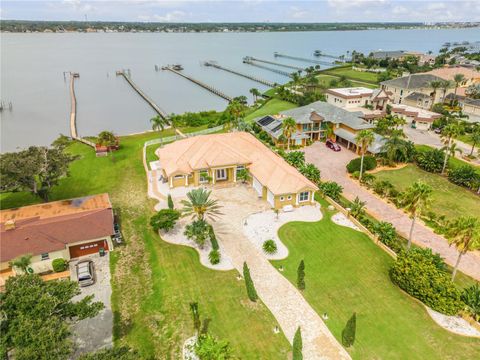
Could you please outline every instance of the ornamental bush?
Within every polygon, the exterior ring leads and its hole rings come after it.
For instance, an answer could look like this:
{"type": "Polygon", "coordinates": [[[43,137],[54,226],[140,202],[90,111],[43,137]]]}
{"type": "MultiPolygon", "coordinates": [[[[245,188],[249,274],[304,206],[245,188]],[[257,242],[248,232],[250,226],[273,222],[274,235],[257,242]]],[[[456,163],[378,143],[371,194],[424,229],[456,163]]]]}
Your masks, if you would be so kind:
{"type": "Polygon", "coordinates": [[[478,283],[476,284],[464,289],[460,299],[466,304],[466,309],[471,316],[477,321],[480,321],[480,288],[478,283]]]}
{"type": "Polygon", "coordinates": [[[62,258],[57,258],[52,261],[52,267],[55,272],[62,272],[66,270],[67,268],[67,261],[62,258]]]}
{"type": "Polygon", "coordinates": [[[292,360],[303,360],[303,356],[302,352],[303,348],[303,344],[300,327],[298,327],[295,333],[293,341],[293,353],[292,360]]]}
{"type": "Polygon", "coordinates": [[[248,298],[253,302],[255,302],[258,298],[258,296],[252,279],[251,278],[249,269],[247,264],[244,261],[243,268],[243,274],[246,286],[248,298]]]}
{"type": "Polygon", "coordinates": [[[285,154],[284,158],[288,163],[296,168],[300,168],[305,165],[305,153],[301,151],[292,151],[285,154]]]}
{"type": "Polygon", "coordinates": [[[218,250],[219,248],[219,247],[213,227],[210,224],[209,227],[209,236],[213,251],[214,250],[218,250]]]}
{"type": "Polygon", "coordinates": [[[447,315],[456,315],[463,308],[463,304],[460,298],[461,294],[451,280],[450,274],[444,269],[445,267],[443,260],[439,260],[439,256],[432,253],[430,249],[413,248],[407,252],[401,251],[390,271],[390,277],[395,284],[412,296],[420,300],[432,309],[447,315]]]}
{"type": "Polygon", "coordinates": [[[202,249],[210,234],[210,225],[206,221],[202,220],[197,220],[189,224],[185,228],[184,235],[189,239],[195,241],[202,249]]]}
{"type": "Polygon", "coordinates": [[[274,240],[270,239],[271,240],[267,240],[264,242],[262,247],[265,253],[270,254],[275,254],[277,251],[277,246],[274,240]]]}
{"type": "Polygon", "coordinates": [[[474,187],[477,187],[480,181],[480,176],[474,167],[466,164],[461,166],[456,167],[448,171],[448,178],[451,182],[460,186],[463,186],[470,189],[474,189],[474,187]]]}
{"type": "Polygon", "coordinates": [[[330,181],[329,182],[325,182],[321,184],[320,185],[320,189],[321,191],[324,195],[329,197],[336,201],[338,201],[343,190],[343,187],[336,183],[337,182],[330,181]]]}
{"type": "Polygon", "coordinates": [[[167,232],[172,229],[175,225],[176,221],[180,218],[180,212],[176,210],[168,209],[161,209],[158,213],[151,217],[150,224],[155,231],[157,231],[161,229],[167,232]]]}
{"type": "Polygon", "coordinates": [[[305,267],[304,260],[301,260],[297,270],[297,285],[298,289],[303,290],[305,289],[305,279],[304,281],[305,275],[305,267]]]}
{"type": "Polygon", "coordinates": [[[342,343],[345,347],[349,347],[353,345],[355,340],[356,328],[356,313],[354,312],[352,316],[348,321],[345,327],[342,332],[342,343]]]}
{"type": "Polygon", "coordinates": [[[221,255],[219,251],[217,250],[211,250],[208,256],[209,258],[210,263],[213,265],[219,264],[221,259],[221,255]]]}
{"type": "MultiPolygon", "coordinates": [[[[367,171],[375,169],[377,164],[375,157],[371,156],[364,156],[363,171],[367,171]]],[[[356,171],[360,171],[361,161],[361,157],[352,160],[348,163],[346,167],[348,172],[350,173],[354,173],[356,171]]]]}
{"type": "Polygon", "coordinates": [[[167,203],[168,203],[168,207],[171,211],[172,210],[174,209],[174,205],[173,200],[170,194],[168,194],[167,203]]]}
{"type": "Polygon", "coordinates": [[[440,173],[443,167],[444,159],[445,155],[444,152],[438,149],[430,149],[432,150],[422,151],[417,153],[415,159],[418,166],[422,169],[429,172],[436,173],[440,173]]]}
{"type": "MultiPolygon", "coordinates": [[[[366,186],[367,188],[371,188],[375,182],[376,181],[376,177],[372,174],[366,173],[362,175],[362,178],[360,182],[361,184],[366,186]]],[[[359,172],[358,173],[359,175],[359,172]]]]}
{"type": "Polygon", "coordinates": [[[402,245],[397,235],[396,230],[392,224],[387,222],[381,222],[377,223],[374,227],[374,232],[378,237],[380,241],[396,253],[403,249],[402,245]]]}

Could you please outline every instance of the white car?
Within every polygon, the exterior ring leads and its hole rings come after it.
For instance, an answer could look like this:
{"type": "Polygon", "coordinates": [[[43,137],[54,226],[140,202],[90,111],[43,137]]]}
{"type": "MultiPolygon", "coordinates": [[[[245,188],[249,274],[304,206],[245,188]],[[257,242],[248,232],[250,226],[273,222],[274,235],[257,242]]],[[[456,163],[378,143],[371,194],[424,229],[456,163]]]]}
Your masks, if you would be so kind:
{"type": "Polygon", "coordinates": [[[89,286],[94,284],[95,282],[95,277],[94,264],[92,260],[85,260],[81,261],[76,264],[77,278],[80,286],[83,287],[89,286]]]}

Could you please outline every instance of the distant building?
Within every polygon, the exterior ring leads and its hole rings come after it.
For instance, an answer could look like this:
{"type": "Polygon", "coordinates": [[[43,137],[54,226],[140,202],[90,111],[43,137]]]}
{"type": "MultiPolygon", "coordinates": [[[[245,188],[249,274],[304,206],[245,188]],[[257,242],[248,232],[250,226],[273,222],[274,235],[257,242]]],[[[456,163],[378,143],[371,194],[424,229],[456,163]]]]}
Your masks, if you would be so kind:
{"type": "Polygon", "coordinates": [[[438,68],[425,73],[423,74],[428,74],[436,76],[449,81],[453,82],[455,75],[460,74],[464,75],[464,80],[459,85],[459,87],[467,87],[475,84],[480,83],[480,73],[473,68],[462,66],[446,66],[448,67],[438,68]]]}
{"type": "Polygon", "coordinates": [[[363,87],[353,87],[349,88],[345,88],[329,89],[325,91],[327,103],[346,109],[351,108],[357,108],[365,106],[371,107],[375,110],[385,110],[387,105],[391,100],[389,94],[383,89],[370,89],[363,87]]]}
{"type": "Polygon", "coordinates": [[[372,52],[372,57],[379,60],[391,59],[395,59],[400,61],[404,60],[408,56],[414,56],[418,58],[418,63],[421,65],[427,64],[432,65],[435,63],[436,56],[429,54],[425,54],[421,52],[411,51],[398,50],[390,51],[382,51],[380,50],[372,52]]]}
{"type": "Polygon", "coordinates": [[[449,94],[445,100],[451,102],[449,101],[456,100],[459,106],[464,114],[469,116],[469,122],[480,122],[480,99],[474,99],[459,95],[449,94]]]}
{"type": "Polygon", "coordinates": [[[403,104],[395,104],[391,106],[391,114],[399,117],[403,119],[413,128],[421,130],[427,130],[431,128],[433,121],[442,117],[442,115],[437,113],[425,110],[421,108],[416,107],[403,104]]]}

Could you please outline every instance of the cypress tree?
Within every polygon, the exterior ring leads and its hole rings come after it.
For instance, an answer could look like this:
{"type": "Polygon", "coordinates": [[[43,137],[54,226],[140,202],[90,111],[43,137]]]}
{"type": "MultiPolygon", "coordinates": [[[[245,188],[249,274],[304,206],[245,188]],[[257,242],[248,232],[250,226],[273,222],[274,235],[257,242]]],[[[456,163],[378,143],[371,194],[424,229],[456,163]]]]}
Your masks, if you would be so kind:
{"type": "Polygon", "coordinates": [[[168,194],[167,200],[168,204],[168,208],[172,210],[174,209],[174,205],[173,200],[170,194],[168,194]]]}
{"type": "Polygon", "coordinates": [[[301,260],[297,270],[297,285],[298,289],[303,290],[305,289],[305,279],[304,281],[305,273],[305,267],[304,260],[301,260]]]}
{"type": "Polygon", "coordinates": [[[258,299],[258,296],[251,278],[249,269],[246,263],[247,262],[244,262],[243,267],[243,274],[246,286],[247,292],[247,294],[250,300],[254,302],[258,299]]]}
{"type": "Polygon", "coordinates": [[[298,327],[296,332],[295,333],[293,341],[293,355],[292,360],[303,360],[302,348],[303,348],[302,340],[301,331],[300,327],[298,327]]]}
{"type": "Polygon", "coordinates": [[[201,324],[199,311],[197,302],[194,302],[190,303],[190,309],[192,313],[194,329],[195,329],[197,333],[200,329],[201,324]]]}
{"type": "Polygon", "coordinates": [[[356,313],[354,312],[352,316],[348,321],[343,331],[342,332],[342,342],[345,347],[349,347],[353,345],[355,340],[356,328],[356,313]]]}

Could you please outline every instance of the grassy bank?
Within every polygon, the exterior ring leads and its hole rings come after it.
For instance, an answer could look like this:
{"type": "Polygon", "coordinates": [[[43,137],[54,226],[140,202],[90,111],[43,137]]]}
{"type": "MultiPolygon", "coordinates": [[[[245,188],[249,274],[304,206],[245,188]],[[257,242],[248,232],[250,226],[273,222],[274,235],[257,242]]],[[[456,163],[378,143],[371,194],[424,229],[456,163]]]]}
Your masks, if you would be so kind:
{"type": "Polygon", "coordinates": [[[278,99],[273,98],[267,102],[259,108],[254,111],[250,113],[245,117],[245,121],[252,122],[256,118],[261,116],[278,114],[281,110],[282,111],[297,107],[297,105],[289,102],[278,99]]]}

